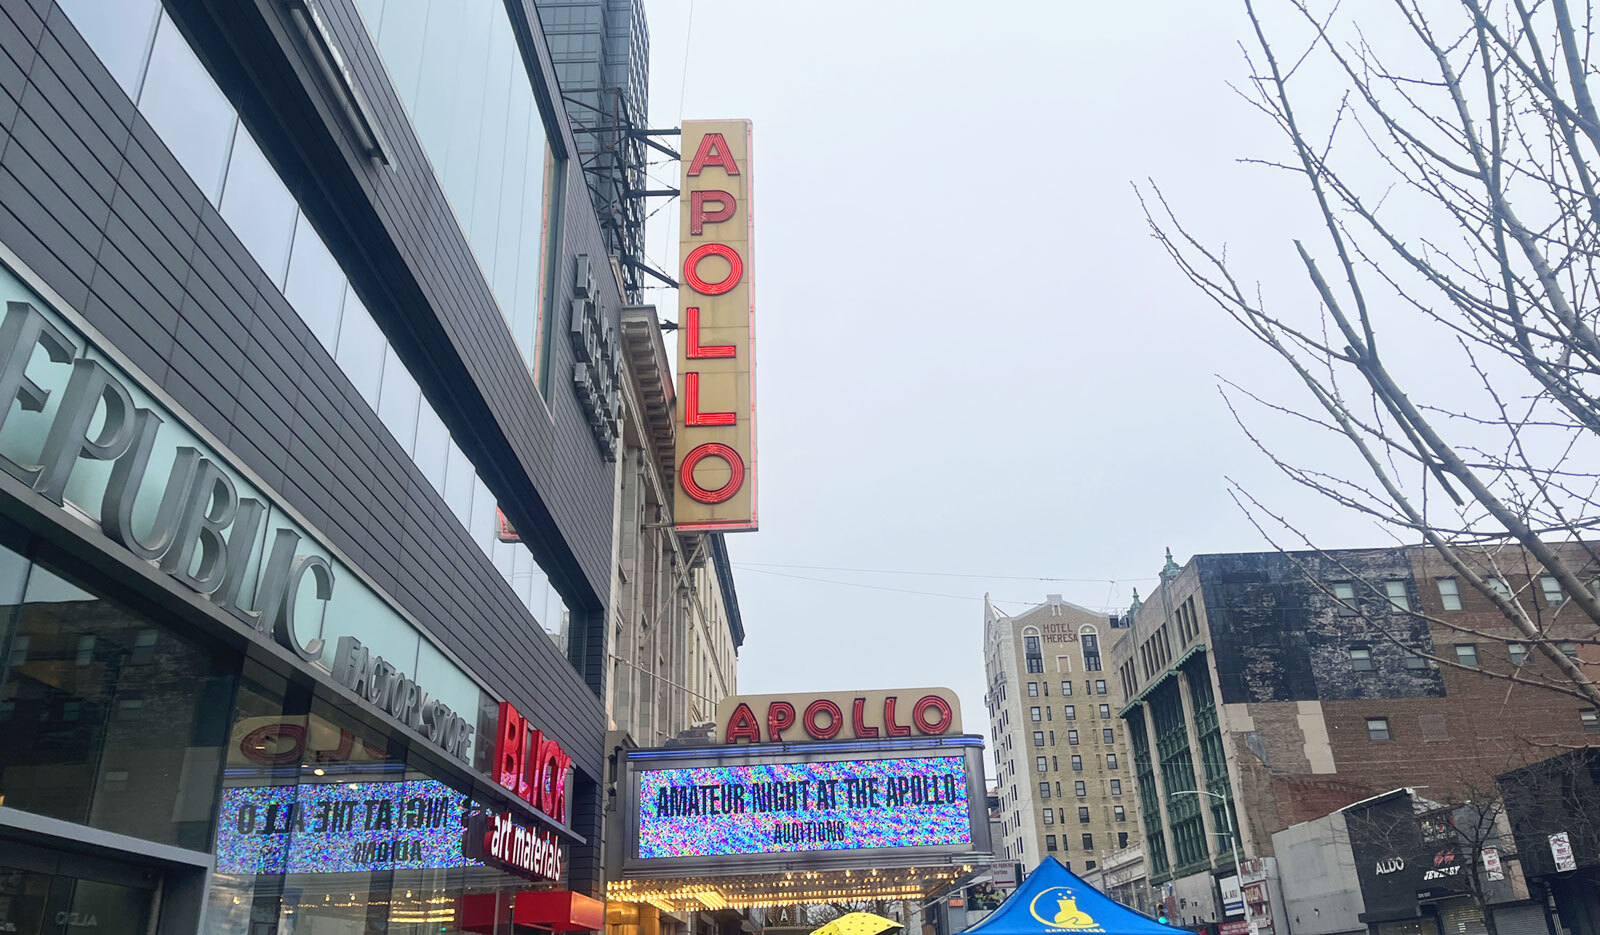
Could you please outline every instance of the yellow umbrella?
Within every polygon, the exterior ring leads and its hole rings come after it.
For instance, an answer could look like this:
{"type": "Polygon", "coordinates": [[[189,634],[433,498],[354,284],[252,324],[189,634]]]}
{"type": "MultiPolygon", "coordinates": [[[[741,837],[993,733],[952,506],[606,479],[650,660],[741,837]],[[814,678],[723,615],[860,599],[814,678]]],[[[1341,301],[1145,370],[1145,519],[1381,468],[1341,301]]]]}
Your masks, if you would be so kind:
{"type": "Polygon", "coordinates": [[[902,928],[902,924],[893,920],[867,912],[853,912],[844,915],[814,930],[812,935],[880,935],[893,930],[902,928]]]}

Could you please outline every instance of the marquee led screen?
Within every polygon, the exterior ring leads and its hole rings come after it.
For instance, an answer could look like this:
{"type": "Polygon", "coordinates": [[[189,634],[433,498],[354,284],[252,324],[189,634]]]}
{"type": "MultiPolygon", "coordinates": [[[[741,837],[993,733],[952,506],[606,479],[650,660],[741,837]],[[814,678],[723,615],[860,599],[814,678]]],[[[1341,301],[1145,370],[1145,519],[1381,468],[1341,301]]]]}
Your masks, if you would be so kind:
{"type": "Polygon", "coordinates": [[[968,780],[964,756],[797,763],[753,764],[640,771],[639,776],[639,859],[750,855],[771,853],[965,845],[972,843],[968,799],[968,780]]]}
{"type": "Polygon", "coordinates": [[[227,788],[223,793],[216,848],[218,873],[256,874],[364,872],[393,869],[449,868],[482,865],[461,853],[468,797],[432,779],[406,782],[363,782],[227,788]]]}

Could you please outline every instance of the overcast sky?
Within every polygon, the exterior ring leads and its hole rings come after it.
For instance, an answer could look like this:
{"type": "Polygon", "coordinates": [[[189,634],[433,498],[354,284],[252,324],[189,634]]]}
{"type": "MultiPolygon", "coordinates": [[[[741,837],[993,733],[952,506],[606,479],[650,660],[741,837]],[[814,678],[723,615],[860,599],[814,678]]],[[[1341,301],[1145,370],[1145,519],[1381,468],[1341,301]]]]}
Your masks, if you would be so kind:
{"type": "MultiPolygon", "coordinates": [[[[1235,159],[1284,154],[1273,128],[1227,89],[1246,75],[1237,42],[1248,34],[1240,2],[1151,0],[1140,3],[693,0],[668,0],[649,0],[653,124],[672,127],[681,118],[748,117],[753,121],[761,532],[728,536],[746,631],[738,678],[742,693],[949,685],[961,693],[968,730],[983,731],[982,594],[1014,613],[1054,592],[1089,608],[1126,607],[1135,586],[1148,595],[1168,545],[1181,564],[1193,554],[1267,547],[1227,494],[1225,476],[1239,478],[1330,546],[1385,545],[1379,531],[1286,484],[1234,424],[1217,391],[1219,371],[1268,394],[1289,385],[1240,332],[1186,283],[1148,233],[1130,183],[1154,177],[1188,221],[1271,286],[1295,262],[1289,237],[1319,233],[1293,180],[1235,159]]],[[[677,265],[675,205],[660,211],[649,251],[666,268],[677,265]]],[[[664,318],[676,316],[675,294],[659,291],[664,318]]],[[[656,177],[675,185],[678,166],[660,165],[656,177]]]]}

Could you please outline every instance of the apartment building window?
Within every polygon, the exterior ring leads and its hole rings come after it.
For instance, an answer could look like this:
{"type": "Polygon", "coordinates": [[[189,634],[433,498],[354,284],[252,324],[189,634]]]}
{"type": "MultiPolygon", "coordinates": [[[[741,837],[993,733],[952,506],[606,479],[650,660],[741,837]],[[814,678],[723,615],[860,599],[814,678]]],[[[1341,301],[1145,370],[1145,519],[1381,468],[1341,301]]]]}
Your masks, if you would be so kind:
{"type": "Polygon", "coordinates": [[[1441,578],[1436,580],[1443,609],[1449,611],[1458,611],[1462,608],[1458,584],[1456,578],[1441,578]]]}
{"type": "Polygon", "coordinates": [[[1074,782],[1075,795],[1080,798],[1086,796],[1086,782],[1081,780],[1074,782]]]}
{"type": "Polygon", "coordinates": [[[1102,667],[1101,657],[1099,652],[1097,635],[1090,633],[1083,633],[1080,638],[1080,646],[1084,656],[1086,671],[1101,671],[1102,667]]]}
{"type": "Polygon", "coordinates": [[[1385,591],[1391,607],[1395,611],[1404,613],[1412,610],[1406,582],[1402,580],[1390,580],[1385,582],[1385,591]]]}
{"type": "Polygon", "coordinates": [[[1342,616],[1356,616],[1359,612],[1357,603],[1354,582],[1335,582],[1332,586],[1335,599],[1339,602],[1338,613],[1342,616]]]}
{"type": "Polygon", "coordinates": [[[1064,719],[1069,720],[1075,720],[1075,705],[1069,705],[1064,706],[1064,719]]]}
{"type": "Polygon", "coordinates": [[[1547,604],[1552,607],[1559,606],[1565,602],[1565,595],[1559,583],[1555,577],[1550,575],[1542,575],[1540,578],[1541,588],[1547,604]]]}
{"type": "Polygon", "coordinates": [[[1026,669],[1029,674],[1043,673],[1044,669],[1040,646],[1040,638],[1036,636],[1025,636],[1024,641],[1026,669]]]}
{"type": "Polygon", "coordinates": [[[1120,796],[1122,793],[1122,785],[1120,779],[1110,779],[1110,791],[1113,796],[1120,796]]]}
{"type": "Polygon", "coordinates": [[[1114,770],[1119,768],[1117,754],[1113,753],[1106,754],[1106,760],[1107,768],[1114,770]]]}
{"type": "Polygon", "coordinates": [[[1109,719],[1111,715],[1110,709],[1108,704],[1100,704],[1098,708],[1100,718],[1105,719],[1109,719]]]}
{"type": "Polygon", "coordinates": [[[1094,846],[1093,841],[1093,836],[1090,832],[1082,835],[1082,843],[1084,851],[1093,851],[1094,846]]]}
{"type": "Polygon", "coordinates": [[[1404,658],[1404,664],[1405,668],[1413,670],[1421,670],[1427,668],[1427,660],[1419,654],[1411,651],[1407,651],[1404,658]]]}
{"type": "MultiPolygon", "coordinates": [[[[1090,823],[1091,819],[1090,814],[1090,809],[1087,807],[1078,807],[1078,817],[1081,824],[1085,824],[1090,823]]],[[[1093,848],[1086,840],[1085,845],[1086,848],[1093,848]]]]}
{"type": "Polygon", "coordinates": [[[1577,659],[1577,647],[1575,641],[1563,641],[1557,644],[1559,651],[1570,658],[1577,659]]]}
{"type": "Polygon", "coordinates": [[[1454,648],[1457,662],[1463,666],[1475,668],[1478,666],[1478,660],[1476,644],[1466,643],[1468,644],[1455,644],[1454,648]]]}
{"type": "Polygon", "coordinates": [[[1118,848],[1125,848],[1128,846],[1129,836],[1128,832],[1118,832],[1118,848]]]}
{"type": "Polygon", "coordinates": [[[1045,718],[1048,721],[1052,720],[1052,708],[1049,706],[1044,706],[1045,718]]]}
{"type": "Polygon", "coordinates": [[[1595,709],[1585,709],[1580,712],[1580,718],[1584,731],[1593,733],[1600,732],[1600,716],[1595,709]]]}
{"type": "Polygon", "coordinates": [[[1058,798],[1062,795],[1061,784],[1058,780],[1055,784],[1055,793],[1058,798]]]}
{"type": "Polygon", "coordinates": [[[1095,693],[1098,695],[1107,695],[1107,685],[1106,680],[1095,680],[1095,693]]]}
{"type": "Polygon", "coordinates": [[[1372,671],[1374,667],[1371,657],[1370,649],[1357,647],[1349,650],[1352,667],[1355,671],[1372,671]]]}
{"type": "Polygon", "coordinates": [[[1097,865],[1096,861],[1092,860],[1088,860],[1086,863],[1086,870],[1091,870],[1095,869],[1097,865]]]}
{"type": "Polygon", "coordinates": [[[1050,783],[1047,781],[1041,781],[1038,785],[1040,796],[1043,799],[1049,799],[1051,796],[1050,783]]]}
{"type": "Polygon", "coordinates": [[[1056,738],[1054,730],[1049,730],[1049,740],[1050,746],[1054,747],[1056,744],[1056,738]]]}
{"type": "Polygon", "coordinates": [[[1046,835],[1046,848],[1047,852],[1054,852],[1058,850],[1057,845],[1057,836],[1052,834],[1050,835],[1046,835]]]}
{"type": "Polygon", "coordinates": [[[1068,730],[1068,741],[1069,745],[1076,745],[1079,743],[1078,730],[1068,730]]]}
{"type": "Polygon", "coordinates": [[[1044,732],[1040,731],[1034,731],[1032,734],[1034,747],[1041,748],[1044,746],[1044,732]]]}
{"type": "Polygon", "coordinates": [[[1080,755],[1072,755],[1071,760],[1071,766],[1073,771],[1082,772],[1082,759],[1080,755]]]}
{"type": "Polygon", "coordinates": [[[1035,682],[1028,682],[1028,695],[1031,697],[1039,697],[1039,683],[1035,682]]]}
{"type": "Polygon", "coordinates": [[[1102,730],[1102,741],[1107,744],[1111,744],[1114,743],[1114,728],[1106,728],[1102,730]]]}
{"type": "Polygon", "coordinates": [[[1061,683],[1061,694],[1064,696],[1073,696],[1073,683],[1069,680],[1063,680],[1061,683]]]}
{"type": "Polygon", "coordinates": [[[1510,589],[1503,579],[1496,577],[1487,578],[1488,585],[1495,593],[1504,598],[1510,599],[1511,595],[1510,589]]]}
{"type": "Polygon", "coordinates": [[[1113,817],[1115,822],[1125,822],[1126,818],[1125,807],[1118,805],[1113,807],[1113,817]]]}
{"type": "Polygon", "coordinates": [[[1511,663],[1515,666],[1520,666],[1524,664],[1528,654],[1527,645],[1520,643],[1509,643],[1507,647],[1511,663]]]}
{"type": "Polygon", "coordinates": [[[1032,721],[1039,722],[1042,720],[1041,707],[1037,706],[1032,706],[1030,709],[1030,716],[1032,721]]]}
{"type": "Polygon", "coordinates": [[[1388,718],[1367,718],[1366,723],[1370,740],[1377,741],[1390,741],[1392,737],[1388,718]]]}
{"type": "Polygon", "coordinates": [[[1048,686],[1048,681],[1041,682],[1043,697],[1049,697],[1048,686]]]}
{"type": "Polygon", "coordinates": [[[1047,758],[1044,756],[1038,756],[1036,759],[1036,771],[1043,772],[1047,771],[1047,758]]]}
{"type": "Polygon", "coordinates": [[[1047,808],[1045,808],[1042,813],[1042,822],[1046,825],[1054,825],[1054,810],[1047,808]]]}
{"type": "Polygon", "coordinates": [[[1057,756],[1051,756],[1051,766],[1052,770],[1059,770],[1057,756]]]}

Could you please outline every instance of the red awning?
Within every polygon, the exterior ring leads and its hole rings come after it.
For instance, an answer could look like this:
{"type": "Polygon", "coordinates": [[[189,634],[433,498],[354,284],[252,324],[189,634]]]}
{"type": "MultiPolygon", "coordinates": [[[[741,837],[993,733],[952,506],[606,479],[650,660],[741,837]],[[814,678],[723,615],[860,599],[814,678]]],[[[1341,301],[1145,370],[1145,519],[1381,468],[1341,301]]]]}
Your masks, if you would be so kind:
{"type": "Polygon", "coordinates": [[[509,897],[493,893],[464,895],[456,900],[457,926],[461,931],[493,935],[497,919],[503,921],[509,912],[515,931],[575,932],[603,930],[604,926],[604,903],[567,889],[522,891],[509,897]]]}

